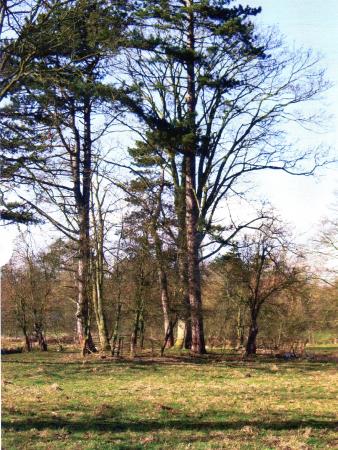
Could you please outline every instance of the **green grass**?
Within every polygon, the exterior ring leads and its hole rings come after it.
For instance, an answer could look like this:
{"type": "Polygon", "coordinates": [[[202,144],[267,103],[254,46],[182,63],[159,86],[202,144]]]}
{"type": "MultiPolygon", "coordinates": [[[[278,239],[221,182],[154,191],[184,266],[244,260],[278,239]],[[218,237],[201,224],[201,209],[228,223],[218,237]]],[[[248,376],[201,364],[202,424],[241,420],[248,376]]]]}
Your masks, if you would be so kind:
{"type": "Polygon", "coordinates": [[[3,357],[3,409],[2,428],[4,449],[212,449],[279,449],[290,450],[319,448],[338,449],[337,420],[338,403],[337,368],[334,362],[317,360],[276,361],[260,357],[249,361],[236,360],[233,355],[217,356],[194,360],[186,356],[179,358],[172,357],[153,360],[146,358],[118,362],[93,356],[83,362],[77,354],[69,352],[61,353],[51,351],[46,354],[40,353],[9,355],[3,357]]]}
{"type": "Polygon", "coordinates": [[[334,342],[334,341],[336,337],[335,333],[331,331],[317,331],[319,332],[315,332],[313,337],[315,342],[319,344],[326,344],[334,342]]]}
{"type": "Polygon", "coordinates": [[[333,355],[337,353],[337,350],[338,344],[318,344],[314,345],[307,345],[306,348],[306,352],[309,354],[320,355],[324,356],[325,355],[329,355],[333,354],[333,355]]]}

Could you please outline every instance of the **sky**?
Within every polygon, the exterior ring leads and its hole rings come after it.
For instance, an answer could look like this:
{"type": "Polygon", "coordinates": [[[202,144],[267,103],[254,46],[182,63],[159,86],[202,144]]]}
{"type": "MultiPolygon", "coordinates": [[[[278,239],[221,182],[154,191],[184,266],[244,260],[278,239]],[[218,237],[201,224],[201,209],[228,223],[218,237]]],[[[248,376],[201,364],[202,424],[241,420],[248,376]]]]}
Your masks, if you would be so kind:
{"type": "MultiPolygon", "coordinates": [[[[251,6],[262,6],[262,12],[258,17],[258,22],[264,25],[277,25],[290,47],[297,47],[310,48],[322,56],[322,65],[326,70],[327,79],[334,85],[322,96],[321,105],[326,114],[325,120],[327,129],[320,134],[309,133],[301,138],[307,140],[310,145],[322,143],[324,147],[332,147],[331,154],[338,159],[338,81],[337,77],[338,69],[338,2],[334,0],[326,0],[322,4],[314,0],[253,0],[247,3],[251,6]]],[[[319,171],[316,177],[293,177],[285,174],[273,172],[266,172],[259,181],[259,190],[261,194],[266,196],[291,226],[301,242],[306,243],[317,231],[323,217],[332,215],[330,207],[337,198],[338,192],[338,165],[334,164],[319,171]]],[[[295,135],[295,141],[300,136],[295,135]]]]}
{"type": "MultiPolygon", "coordinates": [[[[333,83],[333,87],[321,98],[321,105],[328,116],[324,118],[328,128],[320,134],[309,133],[305,138],[309,144],[315,145],[320,143],[333,148],[332,153],[338,157],[338,84],[337,76],[338,70],[338,0],[326,0],[320,3],[316,0],[247,0],[250,6],[262,6],[262,13],[257,17],[256,21],[264,26],[276,25],[290,47],[296,47],[311,48],[322,55],[322,66],[327,70],[327,78],[333,83]]],[[[319,171],[317,177],[294,177],[282,174],[268,172],[262,175],[256,180],[258,193],[264,198],[269,200],[294,231],[299,241],[303,243],[310,240],[315,234],[323,217],[332,215],[330,208],[335,198],[334,192],[338,192],[338,165],[334,165],[319,171]]],[[[17,226],[1,226],[0,231],[0,266],[6,263],[10,256],[14,240],[18,233],[17,226]]],[[[296,141],[301,136],[291,135],[290,138],[296,141]]]]}

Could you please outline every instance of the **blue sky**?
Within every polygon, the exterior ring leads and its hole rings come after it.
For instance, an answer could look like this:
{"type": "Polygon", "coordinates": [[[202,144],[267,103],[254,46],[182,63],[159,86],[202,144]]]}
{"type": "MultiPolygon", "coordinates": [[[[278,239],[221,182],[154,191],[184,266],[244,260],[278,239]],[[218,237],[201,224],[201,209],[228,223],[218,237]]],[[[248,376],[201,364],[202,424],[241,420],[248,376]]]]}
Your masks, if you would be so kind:
{"type": "MultiPolygon", "coordinates": [[[[251,6],[262,6],[262,13],[257,17],[257,21],[263,25],[277,25],[280,32],[285,38],[290,47],[297,47],[310,48],[322,55],[322,67],[326,68],[327,79],[334,84],[331,89],[323,95],[320,101],[320,105],[328,116],[323,118],[327,125],[326,130],[320,134],[309,133],[305,138],[310,144],[323,143],[323,146],[332,146],[332,154],[338,158],[338,55],[338,0],[327,0],[320,2],[313,0],[254,0],[246,2],[251,6]]],[[[335,198],[334,192],[338,190],[338,168],[337,164],[321,170],[315,178],[303,177],[293,177],[281,174],[267,173],[262,176],[259,183],[261,193],[271,200],[274,205],[294,230],[301,241],[305,242],[315,235],[319,223],[323,216],[331,214],[330,207],[335,198]]],[[[294,135],[295,139],[300,136],[294,135]]]]}

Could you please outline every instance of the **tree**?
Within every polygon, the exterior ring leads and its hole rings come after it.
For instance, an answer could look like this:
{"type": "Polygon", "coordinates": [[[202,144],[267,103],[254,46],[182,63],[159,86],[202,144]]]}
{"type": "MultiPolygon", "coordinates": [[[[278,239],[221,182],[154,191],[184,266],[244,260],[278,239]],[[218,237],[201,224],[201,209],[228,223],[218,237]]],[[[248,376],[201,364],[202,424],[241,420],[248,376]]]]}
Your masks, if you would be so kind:
{"type": "MultiPolygon", "coordinates": [[[[167,168],[175,189],[174,201],[180,229],[181,274],[187,289],[192,330],[192,351],[199,353],[205,353],[202,310],[200,266],[202,248],[206,253],[203,258],[208,256],[208,245],[217,244],[212,254],[228,243],[245,224],[231,224],[226,220],[224,226],[214,226],[215,215],[224,200],[242,189],[241,183],[247,175],[265,169],[280,170],[293,174],[311,174],[317,163],[307,165],[308,152],[297,152],[285,144],[283,125],[291,120],[304,124],[315,120],[312,112],[308,117],[296,114],[295,106],[313,98],[326,87],[322,72],[315,69],[317,60],[308,52],[287,52],[271,31],[261,36],[257,34],[250,19],[260,12],[259,8],[233,6],[227,1],[165,1],[160,4],[151,0],[141,2],[142,6],[136,14],[133,40],[120,66],[125,74],[126,93],[122,100],[129,109],[146,127],[145,132],[139,131],[136,123],[128,125],[141,136],[135,155],[142,159],[151,155],[158,157],[156,165],[167,168]]],[[[256,217],[247,221],[254,224],[256,217]]]]}
{"type": "Polygon", "coordinates": [[[123,285],[125,281],[126,275],[125,271],[123,269],[123,251],[125,235],[124,234],[124,222],[123,217],[121,221],[121,226],[120,230],[118,234],[118,238],[115,252],[114,253],[114,264],[113,269],[111,272],[111,279],[113,287],[114,288],[110,290],[115,293],[115,308],[114,321],[112,327],[111,347],[113,356],[119,351],[119,343],[118,341],[120,336],[123,308],[123,285]]]}
{"type": "Polygon", "coordinates": [[[251,355],[256,353],[256,340],[259,329],[258,324],[258,320],[263,306],[267,303],[278,297],[281,293],[291,289],[300,283],[300,269],[296,266],[287,261],[286,242],[282,232],[271,225],[262,229],[256,236],[246,238],[244,242],[241,246],[240,257],[242,268],[242,285],[246,292],[246,296],[245,300],[249,311],[250,321],[248,335],[246,345],[246,354],[251,355]]]}
{"type": "Polygon", "coordinates": [[[31,351],[30,326],[31,325],[28,310],[25,285],[24,282],[24,275],[15,270],[10,264],[2,270],[2,276],[4,281],[2,287],[2,291],[4,294],[4,299],[2,302],[3,313],[4,311],[4,305],[10,305],[10,311],[8,311],[8,316],[14,316],[16,324],[18,325],[24,337],[25,343],[25,351],[31,351]]]}
{"type": "Polygon", "coordinates": [[[321,230],[319,234],[319,238],[320,252],[329,257],[333,263],[333,267],[330,269],[333,274],[337,274],[337,269],[336,267],[338,259],[338,207],[338,192],[336,192],[336,202],[331,206],[330,215],[329,217],[326,217],[321,225],[321,230]]]}
{"type": "Polygon", "coordinates": [[[66,3],[65,1],[47,2],[37,0],[33,1],[25,0],[18,2],[15,0],[2,0],[0,7],[0,47],[1,51],[0,62],[0,101],[6,98],[27,75],[37,76],[34,58],[38,55],[40,50],[38,45],[34,38],[35,36],[30,34],[31,29],[35,27],[38,23],[43,26],[49,19],[56,9],[66,3]],[[41,15],[43,15],[42,24],[41,21],[41,15]]]}
{"type": "MultiPolygon", "coordinates": [[[[21,82],[29,75],[33,80],[40,77],[34,61],[40,50],[38,41],[36,41],[36,33],[31,34],[31,30],[38,27],[43,28],[50,17],[64,2],[27,1],[3,0],[0,6],[0,102],[5,104],[11,94],[17,90],[21,82]]],[[[33,156],[31,148],[24,148],[24,142],[27,134],[24,126],[16,126],[14,130],[9,128],[3,122],[0,134],[0,140],[2,148],[7,150],[7,154],[1,154],[1,178],[6,179],[19,169],[21,165],[33,156]],[[16,135],[14,140],[11,132],[14,131],[16,135]]],[[[26,224],[40,222],[28,204],[18,201],[10,201],[6,199],[6,191],[1,191],[1,219],[7,223],[21,223],[26,224]]],[[[53,46],[58,38],[49,36],[52,40],[44,43],[53,46]]]]}
{"type": "Polygon", "coordinates": [[[267,223],[259,230],[246,235],[234,245],[232,250],[209,265],[207,272],[211,277],[212,287],[208,285],[205,289],[208,300],[208,307],[216,310],[223,315],[221,323],[215,324],[222,327],[218,332],[218,343],[224,342],[226,333],[231,342],[236,342],[239,347],[245,346],[247,355],[252,355],[256,353],[258,329],[263,329],[264,340],[267,346],[273,345],[277,348],[288,339],[298,340],[307,329],[311,320],[309,285],[309,275],[306,269],[292,259],[294,251],[291,245],[287,240],[285,234],[274,222],[267,223]],[[298,332],[298,339],[294,336],[298,332]]]}
{"type": "Polygon", "coordinates": [[[25,347],[27,351],[31,350],[32,342],[32,338],[35,337],[41,351],[47,351],[47,346],[46,331],[51,322],[52,313],[55,309],[54,300],[55,296],[54,291],[59,263],[55,258],[50,257],[49,249],[44,251],[36,251],[34,248],[34,243],[29,232],[20,234],[18,243],[13,256],[10,262],[5,268],[4,276],[5,286],[4,290],[5,304],[10,309],[9,313],[9,317],[14,316],[25,338],[25,347]]]}
{"type": "MultiPolygon", "coordinates": [[[[97,159],[93,173],[91,185],[91,258],[92,294],[93,305],[99,337],[101,349],[103,351],[111,351],[116,343],[115,341],[112,348],[110,344],[110,334],[108,328],[108,320],[105,306],[107,293],[106,283],[109,270],[107,259],[107,247],[109,234],[113,227],[110,216],[116,212],[116,204],[120,199],[112,198],[115,192],[111,192],[111,185],[108,185],[105,179],[105,173],[107,169],[100,168],[104,165],[102,159],[97,159]]],[[[117,304],[121,300],[118,297],[117,304]]]]}
{"type": "Polygon", "coordinates": [[[175,237],[172,229],[174,225],[170,208],[166,203],[166,189],[167,187],[163,170],[159,179],[148,176],[147,171],[138,171],[139,177],[132,180],[130,184],[124,188],[127,190],[127,199],[134,209],[131,213],[127,220],[133,221],[139,225],[133,230],[148,233],[148,239],[150,250],[153,254],[156,261],[163,317],[165,347],[172,347],[174,344],[174,338],[172,306],[170,299],[169,279],[168,278],[170,259],[170,251],[175,245],[175,237]]]}
{"type": "Polygon", "coordinates": [[[206,329],[207,339],[212,346],[223,346],[230,342],[234,346],[240,348],[244,346],[246,326],[248,319],[248,308],[246,300],[247,291],[242,281],[243,273],[243,264],[235,244],[234,247],[224,255],[218,257],[207,265],[204,272],[203,281],[203,294],[205,298],[206,318],[206,329]]]}
{"type": "MultiPolygon", "coordinates": [[[[129,307],[131,323],[130,350],[131,356],[135,356],[136,347],[139,345],[143,349],[146,330],[146,319],[149,314],[150,304],[153,303],[155,289],[156,289],[156,299],[158,299],[158,289],[155,288],[156,284],[156,260],[151,251],[150,239],[149,231],[145,228],[139,227],[135,227],[135,215],[132,214],[125,218],[123,229],[125,237],[125,247],[124,251],[126,256],[122,264],[124,272],[127,272],[125,278],[127,286],[127,293],[126,297],[129,298],[129,307]]],[[[158,316],[157,312],[152,318],[152,327],[154,327],[154,318],[158,316]]]]}
{"type": "MultiPolygon", "coordinates": [[[[77,281],[78,288],[76,317],[78,338],[83,354],[96,350],[90,334],[89,318],[90,280],[90,197],[94,147],[112,122],[95,127],[94,119],[103,109],[107,92],[102,80],[105,72],[104,63],[108,39],[109,38],[110,56],[119,46],[119,37],[124,26],[124,9],[119,10],[120,2],[107,3],[86,1],[82,2],[71,1],[58,3],[58,8],[41,12],[33,24],[29,24],[29,33],[35,44],[34,62],[35,74],[30,72],[21,80],[20,89],[12,94],[11,103],[3,106],[1,113],[5,119],[3,141],[5,152],[3,157],[12,163],[11,153],[20,154],[15,163],[15,170],[10,170],[5,180],[10,186],[14,186],[21,201],[33,208],[38,215],[50,222],[77,245],[78,268],[77,281]],[[21,186],[28,184],[37,197],[26,196],[22,193],[21,186]],[[115,43],[111,42],[112,33],[115,37],[115,43]]],[[[18,58],[29,51],[24,45],[18,49],[18,58]]]]}

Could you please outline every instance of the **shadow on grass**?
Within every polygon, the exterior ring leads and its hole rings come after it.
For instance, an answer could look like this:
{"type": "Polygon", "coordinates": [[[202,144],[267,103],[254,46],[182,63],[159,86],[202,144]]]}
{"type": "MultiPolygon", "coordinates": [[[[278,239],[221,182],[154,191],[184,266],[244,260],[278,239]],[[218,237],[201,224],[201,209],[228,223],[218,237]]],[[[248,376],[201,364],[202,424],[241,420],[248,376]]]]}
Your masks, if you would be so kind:
{"type": "Polygon", "coordinates": [[[160,366],[177,366],[192,365],[199,366],[208,365],[211,367],[245,369],[252,369],[264,372],[271,372],[269,365],[276,364],[281,368],[290,368],[302,371],[324,370],[329,369],[337,364],[337,359],[327,360],[318,360],[314,361],[302,359],[289,361],[281,361],[274,358],[260,357],[249,359],[244,359],[240,357],[229,357],[220,355],[210,354],[202,357],[192,356],[176,356],[154,357],[144,356],[132,358],[118,358],[108,357],[104,359],[100,359],[97,357],[89,357],[85,359],[78,359],[78,355],[72,360],[65,361],[61,359],[54,361],[47,360],[43,358],[39,359],[25,357],[21,359],[6,358],[2,357],[2,362],[4,365],[9,364],[38,365],[49,366],[59,366],[60,370],[69,367],[75,367],[82,368],[98,366],[103,367],[109,367],[113,366],[144,370],[148,367],[160,366]]]}
{"type": "Polygon", "coordinates": [[[281,417],[274,417],[269,421],[217,419],[213,420],[204,420],[200,418],[185,417],[142,420],[124,420],[120,417],[103,417],[92,419],[85,418],[82,420],[69,420],[61,418],[39,417],[31,417],[23,419],[19,414],[17,418],[11,422],[3,420],[2,425],[4,430],[19,431],[28,431],[33,429],[40,430],[50,429],[55,430],[63,429],[70,433],[75,432],[157,432],[166,429],[181,431],[198,431],[209,432],[216,431],[237,430],[247,426],[254,427],[259,430],[272,431],[285,431],[308,427],[315,429],[337,430],[338,422],[323,418],[318,418],[304,417],[302,420],[298,419],[290,419],[286,420],[281,417]]]}

